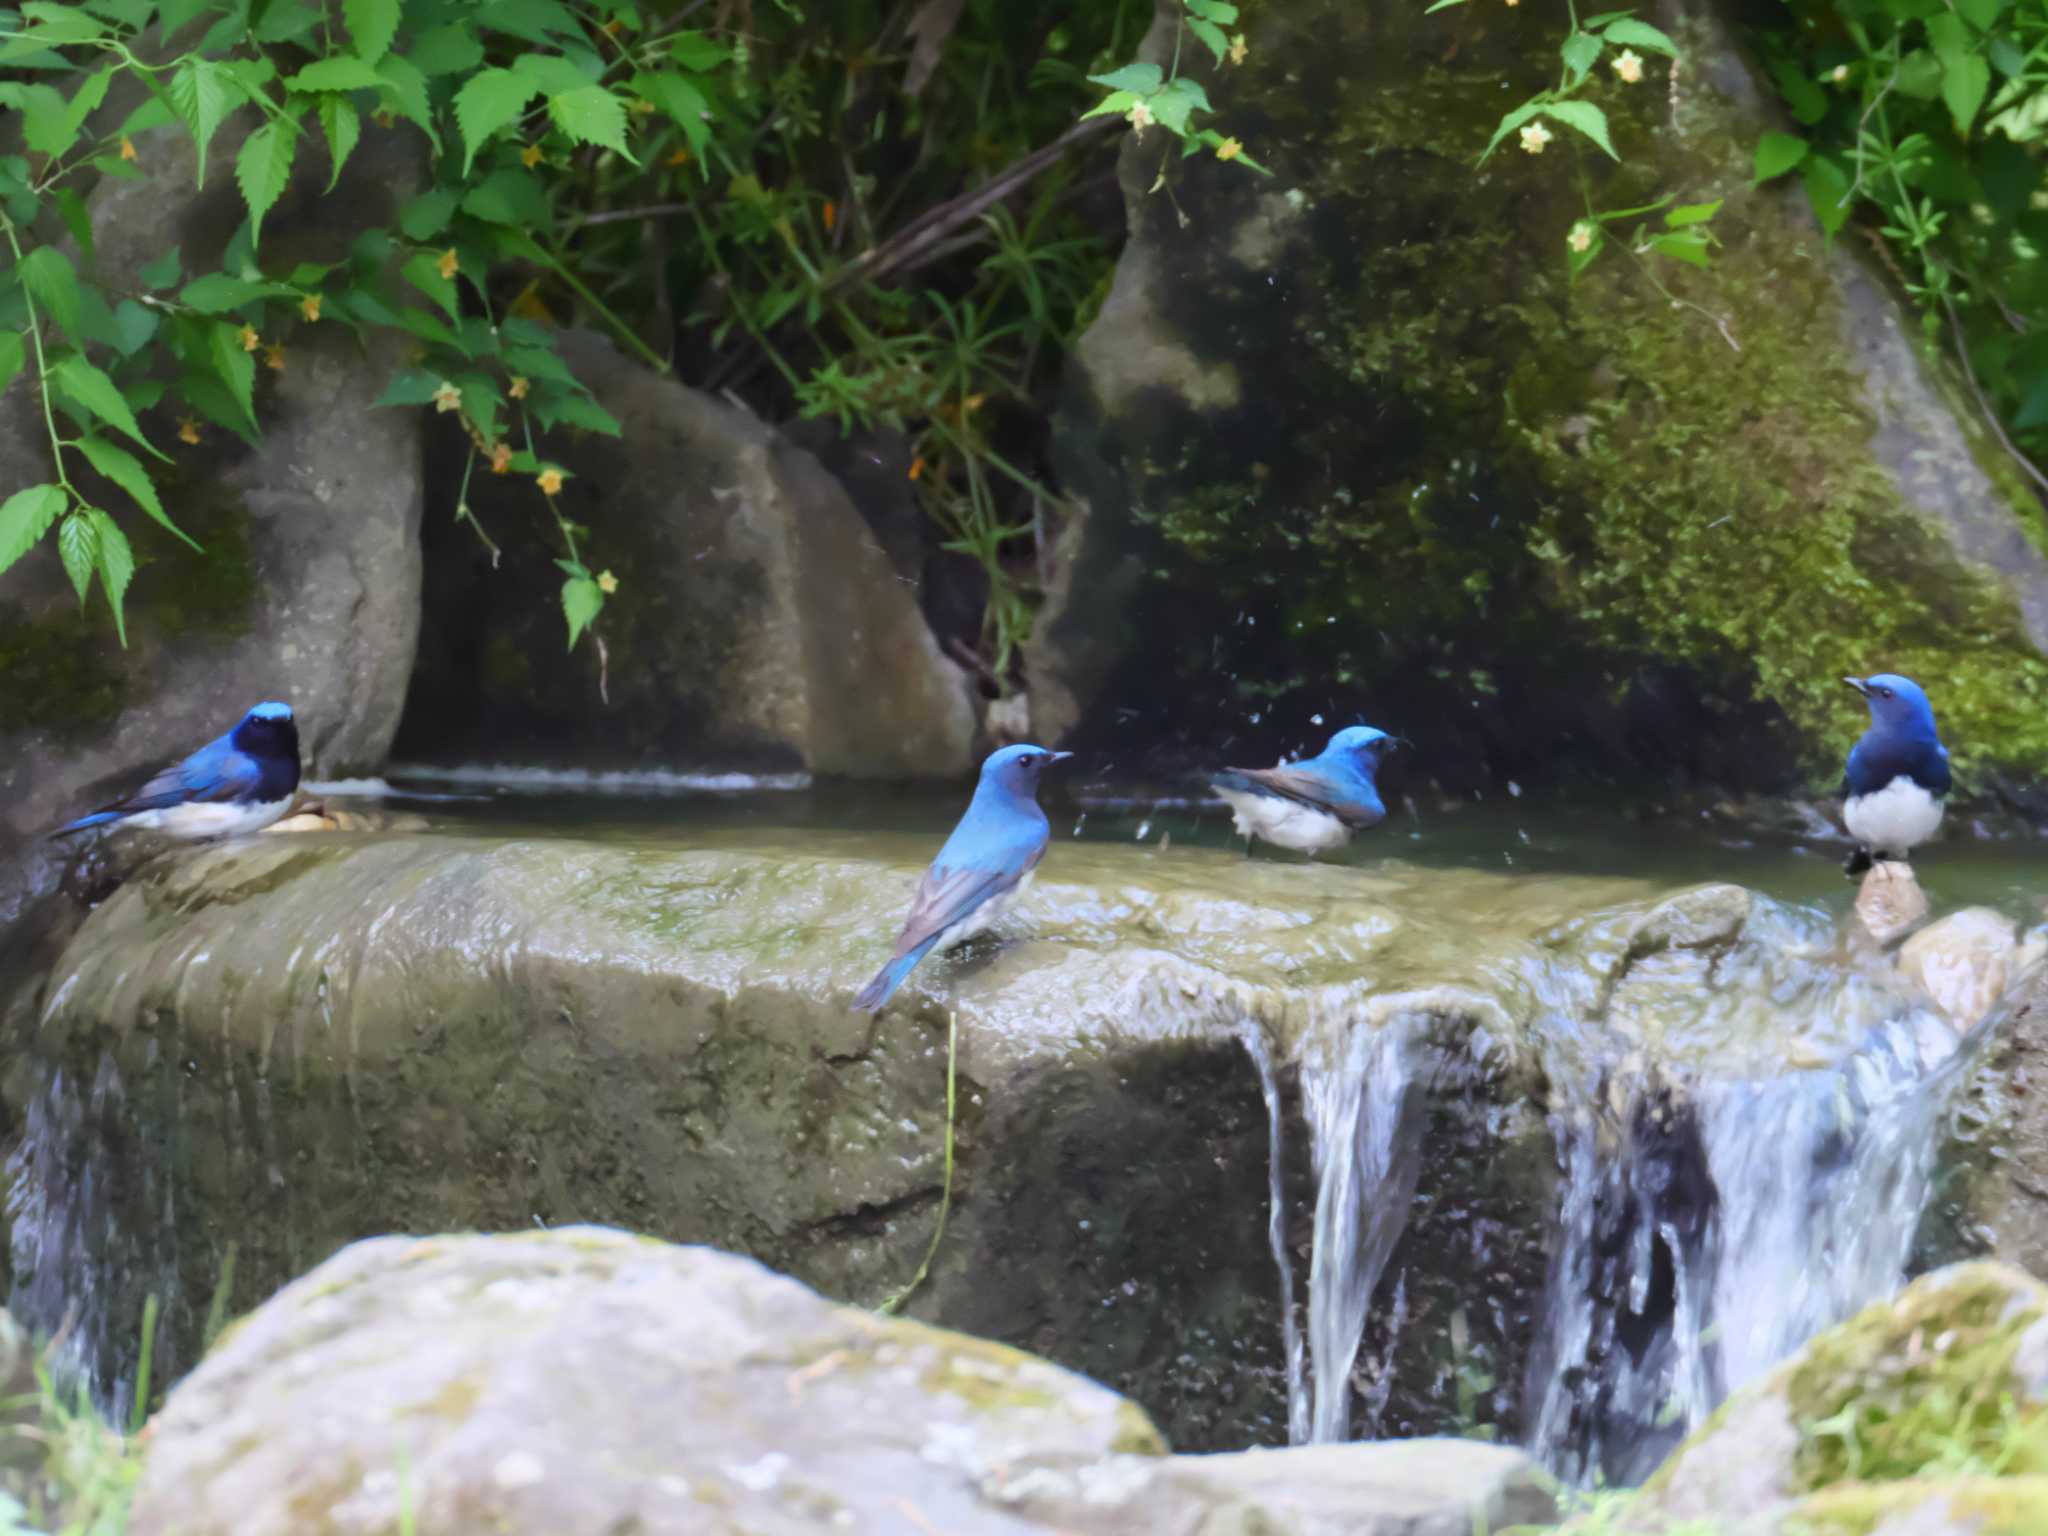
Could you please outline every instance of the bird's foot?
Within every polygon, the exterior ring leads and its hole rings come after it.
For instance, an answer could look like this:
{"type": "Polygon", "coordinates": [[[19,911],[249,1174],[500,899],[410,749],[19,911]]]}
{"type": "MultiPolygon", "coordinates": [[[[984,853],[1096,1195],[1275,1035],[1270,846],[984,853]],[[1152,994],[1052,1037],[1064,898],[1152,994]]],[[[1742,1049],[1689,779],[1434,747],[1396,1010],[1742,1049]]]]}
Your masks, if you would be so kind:
{"type": "Polygon", "coordinates": [[[1870,869],[1874,862],[1872,851],[1867,846],[1859,845],[1849,855],[1843,865],[1845,875],[1852,880],[1860,877],[1870,869]]]}

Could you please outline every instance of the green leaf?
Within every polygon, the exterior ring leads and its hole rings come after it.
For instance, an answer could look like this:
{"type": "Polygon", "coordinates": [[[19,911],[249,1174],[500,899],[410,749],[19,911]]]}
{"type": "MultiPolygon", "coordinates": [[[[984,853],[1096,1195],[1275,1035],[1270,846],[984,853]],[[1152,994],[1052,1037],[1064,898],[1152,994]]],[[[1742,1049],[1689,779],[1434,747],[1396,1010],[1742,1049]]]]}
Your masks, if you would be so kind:
{"type": "Polygon", "coordinates": [[[21,87],[19,92],[23,140],[32,151],[54,158],[65,153],[77,139],[79,129],[70,119],[69,102],[51,86],[39,83],[21,87]]]}
{"type": "Polygon", "coordinates": [[[1229,48],[1229,42],[1225,33],[1213,22],[1191,15],[1186,23],[1190,32],[1209,49],[1216,60],[1221,63],[1229,48]]]}
{"type": "Polygon", "coordinates": [[[627,147],[625,137],[626,117],[623,103],[603,86],[591,85],[551,97],[548,102],[549,115],[559,129],[575,140],[614,150],[630,162],[637,164],[627,147]]]}
{"type": "Polygon", "coordinates": [[[485,50],[473,26],[450,23],[426,31],[419,36],[407,55],[423,75],[430,77],[469,72],[484,60],[485,50]]]}
{"type": "Polygon", "coordinates": [[[1801,173],[1814,212],[1824,231],[1830,238],[1841,229],[1848,219],[1851,209],[1846,200],[1852,184],[1849,176],[1835,161],[1816,154],[1808,157],[1802,164],[1801,173]]]}
{"type": "Polygon", "coordinates": [[[686,31],[677,34],[669,43],[670,58],[684,69],[699,73],[710,71],[727,62],[732,56],[730,50],[696,31],[686,31]]]}
{"type": "Polygon", "coordinates": [[[78,447],[95,470],[128,494],[151,518],[193,549],[200,550],[200,546],[174,524],[165,511],[156,489],[143,464],[124,449],[96,436],[87,436],[79,441],[78,447]]]}
{"type": "Polygon", "coordinates": [[[318,99],[317,112],[329,151],[331,172],[326,191],[332,191],[360,135],[360,119],[356,107],[345,95],[327,94],[318,99]]]}
{"type": "Polygon", "coordinates": [[[587,72],[569,59],[553,54],[528,53],[520,57],[513,66],[516,73],[531,80],[545,94],[551,96],[566,93],[594,84],[602,71],[601,63],[593,59],[594,71],[587,72]]]}
{"type": "Polygon", "coordinates": [[[289,295],[291,290],[283,285],[234,277],[221,272],[199,277],[187,285],[178,297],[180,303],[203,314],[225,314],[263,298],[289,295]]]}
{"type": "Polygon", "coordinates": [[[251,215],[251,244],[258,242],[263,218],[277,202],[289,182],[298,134],[297,125],[286,120],[272,120],[248,136],[237,159],[236,177],[251,215]]]}
{"type": "Polygon", "coordinates": [[[53,195],[60,218],[78,246],[86,264],[89,269],[97,263],[90,214],[83,200],[72,187],[58,187],[53,195]]]}
{"type": "Polygon", "coordinates": [[[1805,160],[1810,147],[1807,141],[1797,136],[1773,131],[1763,134],[1755,151],[1753,165],[1753,184],[1760,184],[1792,170],[1805,160]]]}
{"type": "Polygon", "coordinates": [[[434,123],[434,113],[425,78],[409,59],[398,55],[388,55],[378,63],[378,71],[385,81],[388,106],[421,129],[438,154],[442,146],[434,123]]]}
{"type": "Polygon", "coordinates": [[[342,9],[358,54],[362,59],[375,63],[387,53],[400,23],[401,0],[343,0],[342,9]]]}
{"type": "Polygon", "coordinates": [[[1723,199],[1717,199],[1712,202],[1679,206],[1672,209],[1665,215],[1665,226],[1673,229],[1702,224],[1711,220],[1723,205],[1723,199]]]}
{"type": "Polygon", "coordinates": [[[227,322],[214,322],[209,329],[205,361],[224,386],[245,422],[254,425],[253,400],[255,361],[253,355],[244,347],[239,328],[227,322]]]}
{"type": "Polygon", "coordinates": [[[580,636],[598,616],[604,604],[604,594],[595,580],[588,577],[572,577],[564,582],[561,595],[562,605],[568,627],[568,649],[573,650],[580,636]]]}
{"type": "Polygon", "coordinates": [[[252,34],[256,41],[267,44],[297,42],[317,27],[323,18],[321,9],[302,4],[287,4],[280,0],[261,12],[261,19],[252,34]]]}
{"type": "Polygon", "coordinates": [[[1576,78],[1583,78],[1596,62],[1603,46],[1601,39],[1596,35],[1582,31],[1574,31],[1565,40],[1560,49],[1561,56],[1568,71],[1576,78]]]}
{"type": "Polygon", "coordinates": [[[1982,105],[1989,88],[1990,76],[1989,64],[1981,54],[1969,53],[1950,58],[1945,64],[1942,82],[1942,96],[1952,115],[1957,132],[1965,135],[1982,105]]]}
{"type": "Polygon", "coordinates": [[[169,288],[179,281],[182,271],[179,247],[174,246],[141,268],[138,274],[139,280],[146,289],[153,291],[169,288]]]}
{"type": "Polygon", "coordinates": [[[1672,39],[1656,27],[1632,17],[1623,17],[1608,23],[1604,30],[1604,36],[1610,45],[1649,50],[1674,59],[1678,57],[1678,49],[1672,39]]]}
{"type": "Polygon", "coordinates": [[[462,202],[462,211],[488,223],[527,227],[545,225],[550,219],[549,205],[540,183],[530,172],[506,169],[493,173],[467,195],[462,202]]]}
{"type": "Polygon", "coordinates": [[[67,109],[68,122],[74,136],[83,128],[87,119],[103,102],[118,66],[110,62],[89,77],[72,98],[67,109]]]}
{"type": "Polygon", "coordinates": [[[426,294],[453,320],[458,317],[458,303],[456,287],[452,279],[441,276],[439,269],[440,257],[430,252],[419,252],[411,257],[401,270],[405,279],[426,294]]]}
{"type": "Polygon", "coordinates": [[[0,572],[16,563],[38,542],[58,516],[69,504],[69,496],[61,487],[53,484],[42,484],[15,491],[0,507],[0,572]]]}
{"type": "Polygon", "coordinates": [[[1828,94],[1793,62],[1783,56],[1769,60],[1769,69],[1795,119],[1806,127],[1816,125],[1826,116],[1829,105],[1828,94]]]}
{"type": "Polygon", "coordinates": [[[1158,89],[1163,81],[1163,73],[1158,65],[1142,61],[1129,64],[1108,74],[1087,77],[1090,82],[1115,91],[1129,91],[1141,95],[1146,95],[1158,89]]]}
{"type": "Polygon", "coordinates": [[[1480,157],[1482,162],[1489,157],[1505,138],[1533,119],[1542,109],[1542,103],[1532,101],[1524,103],[1504,115],[1480,157]]]}
{"type": "Polygon", "coordinates": [[[401,232],[414,241],[426,241],[443,231],[457,208],[459,194],[454,188],[435,188],[419,196],[401,210],[398,221],[401,232]]]}
{"type": "Polygon", "coordinates": [[[545,427],[551,428],[559,424],[566,424],[610,436],[622,436],[622,429],[617,420],[594,401],[582,395],[564,395],[543,404],[535,405],[533,413],[545,427]]]}
{"type": "Polygon", "coordinates": [[[83,510],[74,510],[57,527],[57,541],[62,561],[83,606],[96,570],[100,551],[99,531],[83,510]]]}
{"type": "Polygon", "coordinates": [[[1981,33],[1990,31],[2003,8],[2003,0],[1956,0],[1956,11],[1981,33]]]}
{"type": "Polygon", "coordinates": [[[1541,108],[1543,115],[1571,127],[1592,141],[1612,158],[1620,160],[1610,140],[1606,116],[1600,108],[1589,102],[1581,100],[1567,100],[1547,103],[1541,108]]]}
{"type": "Polygon", "coordinates": [[[109,515],[98,508],[88,508],[85,513],[96,535],[96,566],[116,622],[118,639],[124,647],[126,643],[123,599],[135,573],[135,563],[128,540],[109,515]]]}
{"type": "Polygon", "coordinates": [[[29,297],[74,340],[79,339],[81,299],[76,273],[69,258],[56,247],[44,245],[30,250],[20,262],[17,270],[29,297]]]}
{"type": "Polygon", "coordinates": [[[375,402],[376,406],[413,406],[427,404],[433,400],[441,385],[441,379],[435,374],[422,370],[413,369],[399,372],[392,377],[382,397],[375,402]]]}
{"type": "Polygon", "coordinates": [[[518,119],[539,90],[531,79],[508,69],[495,68],[482,71],[465,83],[454,99],[454,113],[465,144],[464,175],[468,172],[478,150],[500,129],[518,119]]]}
{"type": "Polygon", "coordinates": [[[1658,235],[1647,243],[1651,250],[1702,268],[1710,266],[1709,241],[1704,231],[1696,229],[1686,229],[1658,235]]]}
{"type": "Polygon", "coordinates": [[[220,66],[199,58],[188,58],[173,75],[167,87],[169,103],[195,140],[197,152],[197,185],[204,186],[208,148],[219,126],[243,99],[240,89],[220,66]]]}
{"type": "Polygon", "coordinates": [[[337,55],[318,60],[301,69],[286,82],[289,89],[302,92],[343,91],[380,88],[385,82],[372,63],[361,58],[345,55],[337,55]]]}
{"type": "Polygon", "coordinates": [[[78,406],[113,427],[157,457],[163,457],[144,436],[127,401],[108,375],[80,355],[66,357],[50,370],[50,377],[62,392],[78,406]]]}
{"type": "Polygon", "coordinates": [[[123,358],[131,358],[154,337],[160,325],[158,314],[132,299],[123,298],[112,312],[113,332],[110,343],[123,358]]]}
{"type": "Polygon", "coordinates": [[[1239,14],[1237,6],[1225,0],[1186,0],[1186,8],[1191,14],[1222,25],[1234,24],[1238,19],[1239,14]]]}
{"type": "Polygon", "coordinates": [[[1435,3],[1428,7],[1423,14],[1428,15],[1459,5],[1467,3],[1467,0],[1435,0],[1435,3]]]}
{"type": "Polygon", "coordinates": [[[0,393],[4,393],[6,389],[19,374],[25,362],[26,352],[24,337],[20,331],[0,331],[0,393]]]}
{"type": "Polygon", "coordinates": [[[682,130],[692,149],[701,162],[710,143],[709,102],[695,84],[678,74],[671,72],[637,74],[631,81],[631,88],[665,112],[682,130]]]}

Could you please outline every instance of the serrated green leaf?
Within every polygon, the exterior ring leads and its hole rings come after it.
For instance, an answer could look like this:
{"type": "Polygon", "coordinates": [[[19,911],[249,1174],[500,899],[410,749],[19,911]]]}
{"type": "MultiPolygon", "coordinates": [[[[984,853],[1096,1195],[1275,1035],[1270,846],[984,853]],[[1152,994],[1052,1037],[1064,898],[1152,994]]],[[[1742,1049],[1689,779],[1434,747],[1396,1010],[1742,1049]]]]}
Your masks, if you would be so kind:
{"type": "Polygon", "coordinates": [[[506,169],[494,172],[464,198],[461,211],[488,223],[530,227],[545,224],[550,218],[549,206],[540,182],[530,172],[506,169]]]}
{"type": "Polygon", "coordinates": [[[597,618],[604,606],[604,594],[595,580],[585,576],[573,576],[564,582],[561,599],[568,628],[568,649],[572,651],[581,635],[597,618]]]}
{"type": "Polygon", "coordinates": [[[426,294],[453,320],[458,317],[458,301],[456,288],[452,279],[442,276],[439,269],[440,258],[431,252],[418,252],[403,265],[402,274],[406,280],[426,294]]]}
{"type": "Polygon", "coordinates": [[[237,159],[236,177],[250,212],[252,246],[259,241],[262,221],[281,196],[289,182],[299,129],[289,120],[272,120],[248,136],[237,159]]]}
{"type": "Polygon", "coordinates": [[[135,563],[128,540],[109,515],[98,508],[88,508],[84,514],[90,521],[96,536],[95,564],[115,619],[119,641],[126,647],[124,598],[135,572],[135,563]]]}
{"type": "Polygon", "coordinates": [[[323,19],[322,10],[309,5],[277,3],[264,10],[260,21],[252,34],[258,42],[269,44],[296,42],[306,37],[323,19]]]}
{"type": "Polygon", "coordinates": [[[593,70],[587,71],[568,58],[556,54],[528,53],[520,57],[512,66],[515,72],[533,81],[543,93],[551,96],[577,90],[595,83],[602,74],[602,63],[592,58],[593,70]]]}
{"type": "Polygon", "coordinates": [[[41,484],[15,491],[0,507],[0,571],[4,571],[20,560],[42,537],[50,526],[69,504],[69,495],[56,484],[41,484]]]}
{"type": "Polygon", "coordinates": [[[623,103],[603,86],[591,85],[550,97],[548,103],[549,115],[559,129],[573,139],[615,151],[630,162],[637,163],[625,144],[626,113],[623,103]]]}
{"type": "Polygon", "coordinates": [[[1849,176],[1836,162],[1814,153],[1804,161],[1800,169],[1811,206],[1825,233],[1831,238],[1846,222],[1851,210],[1847,199],[1852,184],[1849,176]]]}
{"type": "Polygon", "coordinates": [[[255,359],[243,343],[239,328],[227,322],[214,322],[209,329],[205,362],[224,387],[245,421],[254,427],[253,401],[255,359]]]}
{"type": "Polygon", "coordinates": [[[1723,205],[1723,199],[1716,199],[1711,202],[1673,207],[1665,216],[1665,223],[1668,228],[1680,228],[1707,223],[1714,217],[1723,205]]]}
{"type": "Polygon", "coordinates": [[[372,63],[361,58],[347,55],[336,55],[318,60],[301,69],[286,81],[288,89],[305,92],[340,91],[380,88],[385,82],[372,63]]]}
{"type": "Polygon", "coordinates": [[[0,332],[0,394],[4,394],[5,390],[19,374],[25,362],[26,346],[22,333],[15,331],[0,332]]]}
{"type": "Polygon", "coordinates": [[[467,81],[454,98],[454,112],[465,146],[464,175],[468,173],[478,150],[499,130],[518,119],[540,90],[530,78],[509,69],[495,68],[482,71],[467,81]]]}
{"type": "Polygon", "coordinates": [[[71,121],[68,102],[54,87],[38,83],[19,87],[22,139],[32,151],[54,158],[63,155],[78,138],[78,126],[71,121]]]}
{"type": "Polygon", "coordinates": [[[1187,19],[1188,30],[1212,53],[1215,60],[1220,63],[1227,53],[1230,45],[1227,36],[1220,27],[1211,21],[1192,15],[1187,19]]]}
{"type": "Polygon", "coordinates": [[[1575,79],[1582,78],[1593,66],[1604,46],[1599,36],[1583,31],[1573,31],[1564,41],[1560,49],[1562,59],[1567,69],[1575,79]]]}
{"type": "Polygon", "coordinates": [[[82,607],[97,567],[100,548],[99,532],[83,509],[71,511],[57,527],[58,546],[64,567],[74,586],[82,607]]]}
{"type": "Polygon", "coordinates": [[[681,128],[693,151],[701,162],[710,142],[709,103],[701,90],[687,78],[672,72],[641,73],[631,80],[631,88],[639,95],[652,102],[681,128]]]}
{"type": "Polygon", "coordinates": [[[58,187],[53,194],[60,218],[76,243],[88,268],[97,265],[91,218],[84,201],[73,187],[58,187]]]}
{"type": "Polygon", "coordinates": [[[468,72],[483,61],[486,52],[473,26],[451,23],[430,29],[419,36],[407,56],[423,75],[430,77],[468,72]]]}
{"type": "Polygon", "coordinates": [[[684,69],[698,73],[712,71],[732,58],[730,50],[696,31],[685,31],[678,34],[668,42],[670,59],[684,69]]]}
{"type": "Polygon", "coordinates": [[[118,66],[110,62],[91,75],[73,96],[67,108],[68,118],[73,135],[82,130],[87,119],[104,101],[118,66]]]}
{"type": "Polygon", "coordinates": [[[1702,268],[1710,266],[1709,243],[1703,231],[1688,229],[1661,234],[1648,241],[1649,249],[1702,268]]]}
{"type": "Polygon", "coordinates": [[[1988,61],[1981,54],[1967,53],[1949,58],[1944,65],[1942,84],[1942,99],[1949,109],[1958,133],[1966,135],[1989,90],[1990,72],[1988,61]]]}
{"type": "Polygon", "coordinates": [[[446,228],[458,205],[459,193],[452,188],[434,188],[414,199],[399,214],[399,228],[409,239],[422,242],[431,239],[446,228]]]}
{"type": "Polygon", "coordinates": [[[124,449],[101,438],[88,436],[78,442],[79,449],[95,470],[130,496],[147,515],[194,550],[202,549],[168,517],[155,487],[144,465],[124,449]]]}
{"type": "Polygon", "coordinates": [[[533,414],[548,428],[565,424],[610,436],[622,436],[622,430],[616,418],[594,401],[582,395],[564,395],[533,407],[533,414]]]}
{"type": "Polygon", "coordinates": [[[68,256],[55,247],[44,245],[30,250],[20,262],[17,270],[28,294],[38,307],[75,340],[79,338],[81,299],[76,273],[68,256]]]}
{"type": "Polygon", "coordinates": [[[193,280],[179,294],[179,302],[189,308],[208,315],[224,314],[265,297],[284,296],[292,291],[283,285],[235,277],[222,273],[212,273],[193,280]]]}
{"type": "Polygon", "coordinates": [[[356,107],[345,95],[327,94],[319,98],[316,110],[330,154],[330,179],[326,190],[332,191],[360,135],[360,119],[356,107]]]}
{"type": "Polygon", "coordinates": [[[1534,118],[1542,109],[1542,104],[1537,102],[1526,102],[1503,115],[1487,145],[1479,158],[1482,162],[1487,159],[1508,135],[1516,131],[1534,118]]]}
{"type": "Polygon", "coordinates": [[[385,81],[387,105],[420,128],[438,154],[441,148],[425,78],[409,59],[399,55],[388,55],[378,63],[378,71],[385,81]]]}
{"type": "Polygon", "coordinates": [[[343,0],[343,13],[358,54],[362,59],[375,63],[387,53],[400,24],[401,0],[343,0]]]}
{"type": "Polygon", "coordinates": [[[1799,137],[1774,131],[1763,134],[1755,151],[1753,163],[1753,183],[1760,184],[1790,171],[1803,162],[1810,150],[1807,141],[1799,137]]]}
{"type": "Polygon", "coordinates": [[[1546,103],[1541,109],[1543,114],[1574,129],[1592,141],[1612,158],[1619,159],[1610,139],[1606,116],[1598,106],[1584,100],[1566,100],[1546,103]]]}
{"type": "Polygon", "coordinates": [[[1678,55],[1677,47],[1671,38],[1656,27],[1632,17],[1622,17],[1607,23],[1602,34],[1609,43],[1618,47],[1629,47],[1649,50],[1675,59],[1678,55]]]}
{"type": "Polygon", "coordinates": [[[174,246],[140,269],[138,277],[144,288],[153,291],[169,288],[179,281],[182,271],[180,249],[174,246]]]}
{"type": "Polygon", "coordinates": [[[437,375],[423,370],[410,369],[394,374],[381,398],[374,403],[378,406],[413,406],[431,403],[443,382],[437,375]]]}
{"type": "Polygon", "coordinates": [[[1186,0],[1186,8],[1194,16],[1222,25],[1234,24],[1240,15],[1237,6],[1225,0],[1186,0]]]}
{"type": "Polygon", "coordinates": [[[1159,66],[1150,62],[1138,61],[1124,66],[1107,74],[1087,77],[1090,82],[1114,91],[1130,91],[1139,95],[1146,95],[1158,89],[1163,81],[1163,73],[1159,66]]]}
{"type": "Polygon", "coordinates": [[[123,298],[112,312],[111,344],[123,358],[132,358],[155,335],[160,323],[158,313],[131,299],[123,298]]]}
{"type": "Polygon", "coordinates": [[[187,58],[172,76],[166,90],[170,106],[195,139],[197,159],[197,185],[204,186],[208,149],[219,126],[243,100],[240,88],[222,67],[201,58],[187,58]]]}
{"type": "Polygon", "coordinates": [[[63,359],[50,370],[50,377],[65,396],[82,409],[108,424],[159,458],[163,457],[145,437],[127,401],[108,375],[80,355],[73,355],[63,359]]]}

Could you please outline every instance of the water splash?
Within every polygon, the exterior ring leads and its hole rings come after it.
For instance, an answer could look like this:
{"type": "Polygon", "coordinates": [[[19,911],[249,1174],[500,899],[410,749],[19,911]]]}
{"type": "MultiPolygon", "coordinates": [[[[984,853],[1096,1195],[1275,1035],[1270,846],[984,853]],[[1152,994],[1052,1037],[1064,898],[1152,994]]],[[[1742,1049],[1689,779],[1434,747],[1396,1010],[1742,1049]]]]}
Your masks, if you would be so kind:
{"type": "Polygon", "coordinates": [[[1420,1116],[1413,1112],[1425,1051],[1409,1018],[1398,1015],[1375,1028],[1355,1027],[1341,1034],[1339,1052],[1309,1051],[1302,1062],[1303,1107],[1310,1127],[1317,1192],[1310,1279],[1309,1351],[1313,1366],[1313,1394],[1307,1438],[1320,1444],[1347,1439],[1350,1421],[1350,1380],[1372,1296],[1405,1225],[1420,1169],[1420,1116]]]}
{"type": "Polygon", "coordinates": [[[659,769],[609,771],[485,764],[442,766],[393,764],[387,771],[396,794],[410,794],[415,784],[439,784],[483,788],[505,793],[619,795],[781,792],[809,789],[813,781],[808,773],[697,772],[659,769]]]}
{"type": "Polygon", "coordinates": [[[1284,1117],[1272,1051],[1261,1028],[1246,1022],[1239,1037],[1257,1069],[1269,1124],[1268,1238],[1278,1277],[1288,1397],[1289,1444],[1306,1444],[1310,1427],[1310,1405],[1303,1340],[1296,1311],[1294,1271],[1286,1241],[1286,1213],[1284,1187],[1284,1117]]]}

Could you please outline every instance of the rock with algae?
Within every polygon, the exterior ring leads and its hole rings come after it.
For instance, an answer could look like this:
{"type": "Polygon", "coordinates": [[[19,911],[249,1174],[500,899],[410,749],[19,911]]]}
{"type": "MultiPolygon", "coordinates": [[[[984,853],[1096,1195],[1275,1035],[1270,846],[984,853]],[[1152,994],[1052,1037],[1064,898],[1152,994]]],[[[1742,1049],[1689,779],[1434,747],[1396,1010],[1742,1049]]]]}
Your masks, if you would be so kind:
{"type": "Polygon", "coordinates": [[[135,1536],[374,1536],[490,1531],[519,1536],[614,1532],[803,1536],[836,1530],[949,1532],[949,1536],[1120,1536],[1135,1529],[1167,1536],[1456,1536],[1550,1513],[1528,1458],[1510,1449],[1450,1441],[1207,1457],[1173,1457],[1143,1411],[1097,1384],[1011,1348],[838,1305],[744,1258],[586,1226],[538,1234],[377,1239],[352,1246],[244,1319],[173,1393],[151,1429],[130,1527],[135,1536]]]}
{"type": "Polygon", "coordinates": [[[1624,158],[1504,150],[1474,166],[1503,109],[1550,82],[1565,19],[1542,8],[1361,6],[1338,0],[1279,0],[1246,12],[1247,59],[1210,83],[1222,128],[1277,172],[1270,182],[1208,155],[1165,162],[1174,195],[1154,192],[1161,146],[1133,141],[1122,166],[1131,237],[1100,315],[1076,348],[1057,445],[1063,482],[1081,501],[1030,656],[1036,729],[1047,737],[1149,710],[1186,719],[1210,698],[1238,729],[1243,700],[1328,681],[1384,719],[1429,719],[1433,762],[1482,772],[1551,771],[1573,757],[1619,768],[1685,765],[1727,785],[1782,776],[1786,742],[1817,760],[1855,724],[1841,657],[1880,657],[1895,670],[1942,678],[1942,722],[1978,764],[2048,764],[2048,574],[2037,507],[1945,368],[1924,357],[1914,326],[1842,242],[1824,242],[1796,187],[1750,187],[1750,149],[1774,120],[1768,94],[1709,5],[1683,0],[1656,8],[1685,61],[1599,93],[1624,158]],[[1614,246],[1574,283],[1565,245],[1589,192],[1595,209],[1724,199],[1709,271],[1650,257],[1650,276],[1614,246]]]}

